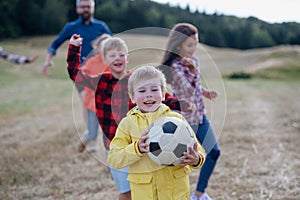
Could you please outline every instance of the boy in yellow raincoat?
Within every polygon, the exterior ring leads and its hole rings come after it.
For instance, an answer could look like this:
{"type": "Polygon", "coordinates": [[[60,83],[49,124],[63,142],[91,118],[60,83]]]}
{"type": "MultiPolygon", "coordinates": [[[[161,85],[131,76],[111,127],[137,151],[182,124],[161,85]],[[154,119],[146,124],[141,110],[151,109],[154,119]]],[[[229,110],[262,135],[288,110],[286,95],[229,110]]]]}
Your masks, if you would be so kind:
{"type": "Polygon", "coordinates": [[[138,105],[130,110],[127,115],[120,123],[115,136],[110,145],[110,151],[107,159],[109,164],[113,167],[118,169],[129,166],[129,172],[128,179],[130,183],[132,200],[188,200],[190,192],[189,174],[193,168],[200,168],[203,164],[205,160],[205,151],[195,138],[194,148],[189,147],[190,154],[184,152],[184,158],[181,158],[180,166],[160,166],[150,159],[147,154],[148,150],[148,145],[144,142],[148,139],[147,130],[150,125],[159,118],[167,116],[179,118],[185,120],[181,114],[171,111],[170,108],[162,103],[166,92],[166,80],[162,72],[151,66],[144,66],[135,70],[130,77],[128,81],[128,85],[129,95],[131,100],[138,105]]]}

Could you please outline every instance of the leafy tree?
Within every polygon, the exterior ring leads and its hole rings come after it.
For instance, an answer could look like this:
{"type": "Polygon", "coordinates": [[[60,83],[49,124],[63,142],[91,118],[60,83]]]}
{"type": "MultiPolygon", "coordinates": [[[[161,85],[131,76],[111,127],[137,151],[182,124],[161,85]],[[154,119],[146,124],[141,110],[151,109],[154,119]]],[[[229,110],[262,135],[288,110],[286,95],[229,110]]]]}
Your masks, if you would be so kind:
{"type": "Polygon", "coordinates": [[[42,10],[40,6],[34,1],[18,1],[16,5],[15,6],[16,11],[18,14],[17,18],[17,22],[19,26],[22,31],[21,32],[22,35],[34,35],[38,34],[41,27],[38,19],[40,19],[41,13],[42,15],[42,10]]]}
{"type": "Polygon", "coordinates": [[[68,20],[67,17],[68,12],[65,12],[66,7],[63,1],[57,0],[45,0],[45,6],[44,6],[42,14],[40,27],[41,27],[40,33],[43,34],[55,34],[59,32],[68,20]]]}
{"type": "MultiPolygon", "coordinates": [[[[205,12],[196,11],[192,13],[190,7],[181,8],[178,6],[172,7],[168,4],[161,4],[147,0],[95,0],[96,4],[95,17],[106,22],[114,33],[117,33],[140,27],[153,27],[172,28],[176,23],[183,22],[193,23],[198,29],[199,33],[200,41],[206,44],[219,47],[226,47],[242,49],[265,47],[284,44],[300,44],[300,23],[279,23],[271,24],[260,20],[254,17],[240,18],[233,16],[227,16],[216,13],[210,15],[205,12]]],[[[75,9],[75,0],[25,0],[0,0],[0,39],[10,38],[14,38],[26,35],[26,36],[56,34],[67,21],[75,20],[77,16],[75,9]]]]}
{"type": "Polygon", "coordinates": [[[17,0],[1,0],[0,3],[0,11],[1,9],[0,16],[0,39],[7,38],[14,38],[19,36],[20,28],[17,23],[18,13],[13,9],[15,8],[14,5],[19,1],[17,0]]]}

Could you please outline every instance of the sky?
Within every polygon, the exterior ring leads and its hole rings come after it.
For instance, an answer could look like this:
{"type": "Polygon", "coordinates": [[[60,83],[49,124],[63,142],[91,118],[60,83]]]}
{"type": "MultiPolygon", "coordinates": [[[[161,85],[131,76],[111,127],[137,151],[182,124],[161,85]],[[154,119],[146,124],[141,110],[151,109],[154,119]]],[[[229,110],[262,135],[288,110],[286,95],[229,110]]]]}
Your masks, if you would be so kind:
{"type": "Polygon", "coordinates": [[[194,11],[197,9],[201,12],[205,11],[208,14],[212,14],[216,12],[219,14],[229,15],[233,15],[239,17],[246,17],[253,16],[261,20],[271,23],[294,22],[300,23],[300,0],[151,0],[160,3],[168,3],[171,5],[179,5],[185,8],[188,3],[192,11],[194,11]]]}

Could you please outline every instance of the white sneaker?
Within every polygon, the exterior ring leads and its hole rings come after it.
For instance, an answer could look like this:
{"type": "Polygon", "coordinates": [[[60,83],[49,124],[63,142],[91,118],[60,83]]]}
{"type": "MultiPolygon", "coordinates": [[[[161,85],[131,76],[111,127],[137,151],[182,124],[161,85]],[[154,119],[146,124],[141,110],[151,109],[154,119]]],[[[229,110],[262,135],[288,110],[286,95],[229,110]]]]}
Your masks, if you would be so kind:
{"type": "Polygon", "coordinates": [[[97,141],[96,140],[92,140],[88,142],[86,147],[86,151],[92,153],[90,152],[95,152],[96,150],[97,141]]]}
{"type": "Polygon", "coordinates": [[[191,197],[190,195],[190,200],[212,200],[212,197],[211,199],[207,193],[202,194],[202,196],[200,197],[196,196],[195,193],[192,193],[191,197]]]}
{"type": "Polygon", "coordinates": [[[212,200],[212,197],[211,199],[207,193],[205,193],[198,199],[201,200],[212,200]]]}
{"type": "Polygon", "coordinates": [[[198,198],[195,194],[196,193],[192,193],[191,197],[190,195],[190,200],[199,200],[199,196],[198,198]]]}

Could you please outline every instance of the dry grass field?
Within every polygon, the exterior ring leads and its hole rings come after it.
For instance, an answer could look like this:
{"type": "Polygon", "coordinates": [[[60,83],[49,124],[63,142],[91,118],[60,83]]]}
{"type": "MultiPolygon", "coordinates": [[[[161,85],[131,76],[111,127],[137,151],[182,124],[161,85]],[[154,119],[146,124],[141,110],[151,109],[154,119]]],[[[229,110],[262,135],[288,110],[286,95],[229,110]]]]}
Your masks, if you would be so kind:
{"type": "MultiPolygon", "coordinates": [[[[300,46],[284,46],[244,51],[213,48],[200,44],[197,53],[200,58],[204,85],[218,90],[220,95],[214,102],[206,102],[209,117],[217,133],[222,153],[209,184],[208,193],[216,200],[260,200],[300,200],[300,46]],[[251,75],[250,79],[228,79],[229,75],[243,72],[251,75]]],[[[19,66],[0,60],[0,200],[55,200],[59,199],[74,200],[117,200],[117,191],[105,164],[104,154],[100,136],[97,151],[92,154],[85,152],[80,154],[76,152],[76,146],[84,130],[80,102],[66,71],[66,42],[59,50],[57,55],[54,59],[55,67],[50,70],[47,77],[40,75],[47,47],[54,37],[37,37],[0,42],[7,51],[27,55],[40,55],[40,59],[34,64],[19,66]]],[[[129,47],[129,68],[148,63],[159,63],[166,40],[165,37],[120,34],[126,41],[129,47]]],[[[194,191],[199,171],[195,170],[191,174],[191,189],[194,191]]]]}

